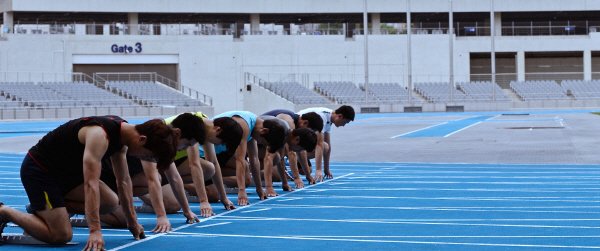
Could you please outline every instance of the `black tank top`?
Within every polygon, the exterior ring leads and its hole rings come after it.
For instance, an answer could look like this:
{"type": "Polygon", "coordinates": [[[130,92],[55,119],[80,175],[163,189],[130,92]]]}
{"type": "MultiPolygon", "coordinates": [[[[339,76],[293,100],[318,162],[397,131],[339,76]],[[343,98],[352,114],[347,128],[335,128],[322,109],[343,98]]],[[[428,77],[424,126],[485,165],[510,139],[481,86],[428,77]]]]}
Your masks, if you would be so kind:
{"type": "MultiPolygon", "coordinates": [[[[71,179],[78,180],[83,180],[83,156],[85,145],[79,142],[78,137],[78,133],[81,128],[88,126],[101,126],[104,130],[109,141],[108,149],[102,158],[107,158],[119,151],[123,146],[121,142],[121,123],[126,122],[125,120],[117,116],[96,116],[94,117],[85,117],[69,121],[50,132],[41,139],[37,144],[30,148],[29,153],[42,169],[44,169],[58,180],[67,180],[71,179]]],[[[74,187],[62,187],[68,191],[74,187]]]]}
{"type": "Polygon", "coordinates": [[[282,109],[276,109],[264,113],[261,115],[267,115],[275,117],[280,114],[286,114],[292,117],[294,122],[295,128],[299,128],[298,124],[299,120],[299,115],[290,110],[282,109]]]}

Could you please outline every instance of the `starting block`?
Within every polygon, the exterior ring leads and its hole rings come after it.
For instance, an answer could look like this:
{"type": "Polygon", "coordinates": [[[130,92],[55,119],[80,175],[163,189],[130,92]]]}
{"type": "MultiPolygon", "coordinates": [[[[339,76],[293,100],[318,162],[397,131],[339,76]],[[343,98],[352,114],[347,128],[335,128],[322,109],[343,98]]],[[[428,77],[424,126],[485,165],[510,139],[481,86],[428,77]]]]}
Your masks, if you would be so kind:
{"type": "MultiPolygon", "coordinates": [[[[29,245],[44,245],[61,246],[59,245],[54,245],[43,242],[34,238],[34,237],[23,235],[5,235],[7,236],[2,236],[2,240],[1,238],[0,244],[8,244],[29,245]]],[[[76,242],[68,242],[63,245],[77,245],[80,243],[76,242]]]]}
{"type": "MultiPolygon", "coordinates": [[[[71,218],[70,221],[72,227],[88,227],[88,225],[86,219],[82,218],[78,218],[78,219],[71,218]]],[[[101,227],[105,228],[109,228],[110,227],[108,224],[101,222],[101,227]]]]}

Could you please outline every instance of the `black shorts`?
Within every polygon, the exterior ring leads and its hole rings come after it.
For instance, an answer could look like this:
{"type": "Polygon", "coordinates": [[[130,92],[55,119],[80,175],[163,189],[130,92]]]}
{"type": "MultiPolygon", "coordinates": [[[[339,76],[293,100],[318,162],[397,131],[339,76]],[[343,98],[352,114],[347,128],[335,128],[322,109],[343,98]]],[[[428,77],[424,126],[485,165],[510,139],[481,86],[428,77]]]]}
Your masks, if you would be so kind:
{"type": "MultiPolygon", "coordinates": [[[[101,180],[112,190],[116,193],[118,193],[116,182],[116,178],[109,158],[102,159],[102,168],[100,180],[101,180]]],[[[127,155],[127,162],[129,174],[131,178],[140,173],[143,173],[143,167],[140,159],[132,156],[127,155]]],[[[161,187],[169,183],[166,177],[163,172],[159,171],[161,178],[161,187]]]]}
{"type": "Polygon", "coordinates": [[[60,184],[55,177],[49,174],[47,170],[37,164],[29,154],[27,154],[22,163],[20,171],[21,180],[26,192],[33,211],[39,211],[44,210],[47,208],[51,209],[54,208],[65,207],[64,196],[60,184]]]}

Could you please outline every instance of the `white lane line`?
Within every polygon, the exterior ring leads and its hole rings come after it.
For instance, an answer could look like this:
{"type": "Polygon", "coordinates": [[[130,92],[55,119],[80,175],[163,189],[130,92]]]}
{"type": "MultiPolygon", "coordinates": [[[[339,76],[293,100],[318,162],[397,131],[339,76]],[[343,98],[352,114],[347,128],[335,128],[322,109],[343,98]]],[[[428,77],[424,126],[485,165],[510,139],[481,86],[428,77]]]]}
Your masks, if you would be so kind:
{"type": "Polygon", "coordinates": [[[568,188],[560,189],[562,188],[532,189],[512,188],[498,189],[474,188],[455,189],[445,188],[409,188],[411,187],[403,188],[381,188],[359,187],[355,187],[353,188],[341,188],[321,189],[320,192],[329,191],[392,191],[458,191],[481,192],[510,192],[533,193],[547,193],[551,192],[572,193],[593,193],[597,194],[600,188],[576,189],[568,188]]]}
{"type": "Polygon", "coordinates": [[[449,122],[444,122],[442,123],[441,123],[433,125],[423,128],[412,131],[397,135],[390,137],[390,139],[394,139],[398,137],[401,137],[405,135],[413,133],[424,130],[434,127],[446,124],[449,122]]]}
{"type": "Polygon", "coordinates": [[[304,198],[298,197],[290,197],[292,198],[287,198],[278,200],[276,201],[282,202],[289,201],[300,200],[304,198]]]}
{"type": "MultiPolygon", "coordinates": [[[[342,178],[353,175],[355,173],[351,173],[341,176],[319,183],[312,185],[307,186],[301,189],[298,189],[281,195],[277,197],[273,197],[266,200],[263,200],[243,207],[239,207],[235,209],[230,211],[226,211],[220,214],[207,218],[201,219],[199,223],[189,224],[183,225],[172,230],[172,232],[187,228],[212,219],[216,219],[223,216],[257,205],[261,204],[268,201],[278,198],[284,197],[288,195],[293,194],[299,191],[303,191],[312,187],[342,178]]],[[[162,236],[166,236],[166,233],[160,233],[162,234],[157,234],[147,238],[133,242],[128,243],[114,248],[108,251],[115,251],[119,250],[139,244],[162,236]]]]}
{"type": "Polygon", "coordinates": [[[485,121],[494,119],[500,116],[501,115],[497,115],[486,119],[467,126],[443,136],[445,138],[450,136],[467,129],[475,126],[480,124],[481,123],[485,121]]]}
{"type": "Polygon", "coordinates": [[[441,200],[454,201],[522,201],[527,202],[531,201],[538,202],[572,202],[595,203],[599,203],[600,200],[576,200],[560,198],[561,199],[547,199],[539,198],[525,199],[521,198],[501,197],[434,197],[411,197],[389,196],[341,196],[335,195],[321,196],[323,195],[316,196],[306,195],[299,197],[293,197],[297,199],[297,200],[302,199],[344,199],[373,199],[378,200],[382,199],[403,200],[433,200],[437,201],[441,200]]]}
{"type": "MultiPolygon", "coordinates": [[[[579,221],[583,222],[594,221],[600,221],[600,218],[502,218],[498,219],[480,218],[474,218],[468,219],[458,218],[460,219],[452,218],[435,219],[427,218],[378,218],[380,219],[372,218],[367,219],[346,219],[343,221],[371,222],[511,222],[515,221],[538,222],[544,222],[548,221],[555,222],[575,222],[579,221]]],[[[276,220],[285,221],[294,219],[286,218],[276,218],[258,217],[236,216],[227,216],[226,218],[233,220],[234,219],[242,220],[243,219],[257,219],[276,220]]],[[[311,218],[310,221],[334,221],[336,220],[323,219],[319,219],[311,218]]],[[[307,220],[306,218],[301,220],[307,220]]]]}
{"type": "Polygon", "coordinates": [[[240,211],[240,213],[250,213],[254,212],[267,211],[272,209],[270,208],[261,208],[263,209],[259,209],[244,211],[240,211]]]}
{"type": "Polygon", "coordinates": [[[328,222],[351,223],[389,224],[396,225],[433,225],[456,226],[465,226],[488,227],[531,228],[541,228],[564,229],[600,229],[600,227],[594,226],[559,225],[521,224],[503,224],[481,223],[469,223],[447,222],[441,222],[423,221],[424,222],[415,221],[382,220],[358,219],[348,219],[340,220],[304,218],[279,218],[257,217],[228,216],[226,220],[235,221],[290,221],[313,222],[328,222]]]}
{"type": "Polygon", "coordinates": [[[467,129],[477,125],[483,122],[480,121],[462,128],[458,130],[452,132],[443,136],[445,138],[450,136],[467,129]]]}
{"type": "MultiPolygon", "coordinates": [[[[599,238],[600,235],[582,235],[560,236],[517,236],[519,235],[512,236],[508,235],[502,236],[480,236],[472,235],[474,236],[464,235],[458,235],[454,236],[452,235],[430,236],[408,235],[379,236],[331,236],[321,235],[317,236],[303,235],[293,235],[293,237],[312,238],[338,238],[342,239],[351,238],[366,238],[364,239],[373,238],[381,238],[385,239],[396,238],[486,238],[484,239],[493,238],[556,238],[560,239],[565,238],[599,238]]],[[[197,233],[177,232],[173,234],[180,235],[189,235],[199,237],[206,237],[206,235],[197,233]]]]}
{"type": "MultiPolygon", "coordinates": [[[[589,249],[600,249],[600,246],[577,246],[555,245],[537,245],[533,244],[489,243],[479,243],[457,242],[443,242],[421,241],[384,240],[375,240],[353,239],[346,239],[314,237],[290,236],[270,236],[248,235],[220,234],[198,234],[196,235],[182,235],[185,236],[210,237],[227,237],[250,238],[275,239],[309,240],[326,241],[355,242],[387,243],[421,244],[436,245],[446,245],[469,246],[482,246],[505,247],[515,247],[548,248],[566,248],[570,249],[574,248],[589,249]]],[[[175,235],[170,235],[167,237],[182,237],[175,235]]]]}
{"type": "MultiPolygon", "coordinates": [[[[221,222],[223,223],[218,223],[206,225],[198,226],[195,228],[206,228],[215,226],[224,225],[230,224],[233,222],[221,222]]],[[[179,233],[178,231],[177,233],[179,233]]]]}
{"type": "MultiPolygon", "coordinates": [[[[355,206],[334,206],[312,205],[284,205],[264,204],[275,208],[282,209],[286,208],[303,209],[316,209],[314,210],[323,209],[364,209],[387,210],[401,210],[424,211],[445,211],[468,212],[506,212],[529,213],[551,213],[556,214],[560,213],[577,214],[591,214],[595,215],[600,214],[600,212],[596,210],[573,211],[567,210],[524,210],[528,208],[522,208],[521,210],[517,210],[518,208],[510,209],[512,208],[504,209],[495,209],[498,207],[491,207],[487,208],[481,207],[384,207],[362,206],[361,207],[355,206]]],[[[581,207],[581,209],[596,209],[596,207],[581,207]]]]}

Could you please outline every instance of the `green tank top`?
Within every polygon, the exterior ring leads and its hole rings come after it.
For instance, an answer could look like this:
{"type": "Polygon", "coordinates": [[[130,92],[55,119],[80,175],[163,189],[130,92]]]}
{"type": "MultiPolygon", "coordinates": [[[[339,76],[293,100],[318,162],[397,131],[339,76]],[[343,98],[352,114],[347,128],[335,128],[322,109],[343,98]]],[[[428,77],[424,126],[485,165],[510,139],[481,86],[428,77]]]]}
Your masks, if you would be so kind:
{"type": "MultiPolygon", "coordinates": [[[[177,151],[175,158],[175,160],[178,160],[182,158],[187,157],[187,151],[188,150],[185,149],[177,151]]],[[[207,119],[209,117],[201,112],[190,112],[194,115],[202,119],[202,120],[207,119]]],[[[172,116],[164,119],[165,123],[168,125],[170,125],[176,117],[180,115],[181,114],[177,114],[177,115],[172,116]]],[[[199,142],[200,144],[203,142],[199,142]]]]}

